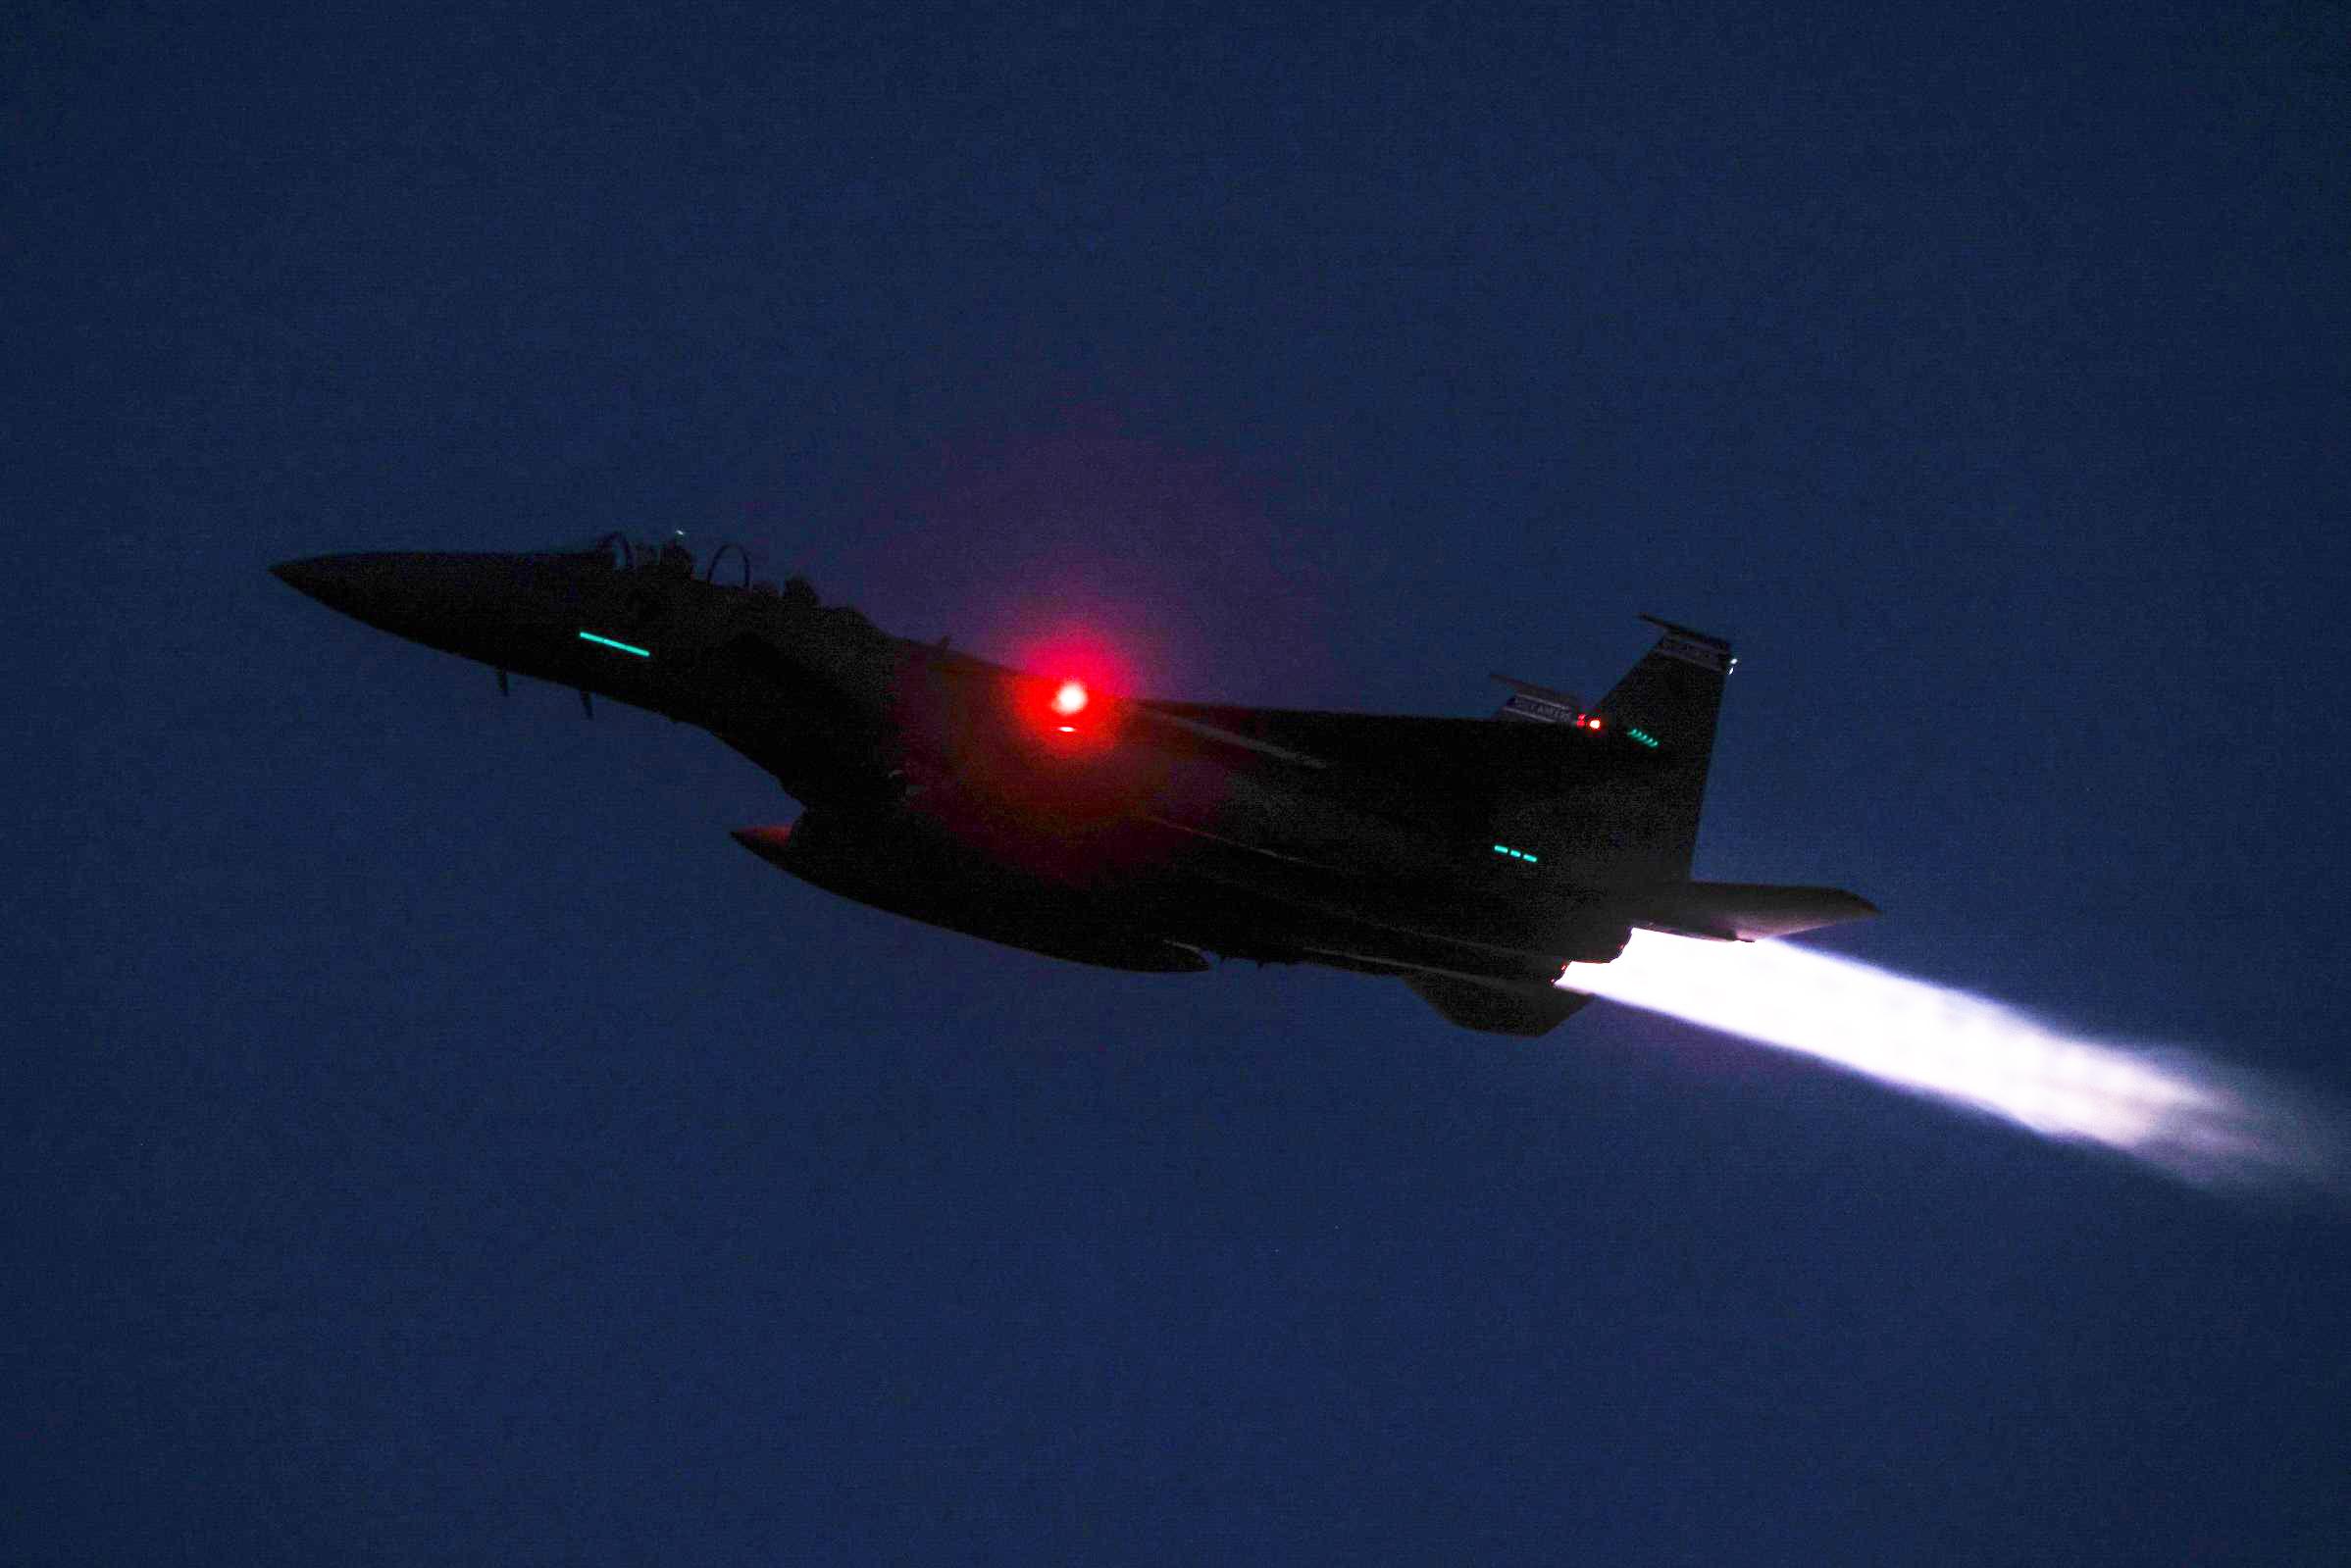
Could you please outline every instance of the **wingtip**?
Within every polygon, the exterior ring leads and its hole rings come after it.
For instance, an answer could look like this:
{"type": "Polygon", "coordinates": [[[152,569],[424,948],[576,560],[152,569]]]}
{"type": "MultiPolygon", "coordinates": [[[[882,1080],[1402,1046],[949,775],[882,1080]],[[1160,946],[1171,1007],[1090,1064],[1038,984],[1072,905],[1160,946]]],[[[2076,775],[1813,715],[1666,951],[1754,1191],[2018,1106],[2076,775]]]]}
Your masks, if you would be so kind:
{"type": "Polygon", "coordinates": [[[792,834],[792,825],[749,827],[731,831],[730,836],[741,846],[766,859],[774,860],[786,850],[792,834]]]}

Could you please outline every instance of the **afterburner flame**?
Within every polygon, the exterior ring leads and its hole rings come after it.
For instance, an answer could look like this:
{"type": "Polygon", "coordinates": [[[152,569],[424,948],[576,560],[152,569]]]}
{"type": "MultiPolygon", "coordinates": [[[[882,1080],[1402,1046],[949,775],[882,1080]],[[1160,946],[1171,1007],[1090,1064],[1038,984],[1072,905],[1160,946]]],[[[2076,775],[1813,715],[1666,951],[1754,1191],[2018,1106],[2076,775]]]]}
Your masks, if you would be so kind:
{"type": "Polygon", "coordinates": [[[2184,1052],[2084,1038],[1991,1000],[1823,952],[1780,943],[1716,943],[1636,932],[1621,957],[1608,965],[1569,965],[1561,986],[1830,1062],[1904,1088],[1988,1112],[2051,1138],[2102,1144],[2191,1182],[2288,1180],[2333,1186],[2342,1180],[2344,1142],[2337,1123],[2280,1090],[2184,1052]]]}

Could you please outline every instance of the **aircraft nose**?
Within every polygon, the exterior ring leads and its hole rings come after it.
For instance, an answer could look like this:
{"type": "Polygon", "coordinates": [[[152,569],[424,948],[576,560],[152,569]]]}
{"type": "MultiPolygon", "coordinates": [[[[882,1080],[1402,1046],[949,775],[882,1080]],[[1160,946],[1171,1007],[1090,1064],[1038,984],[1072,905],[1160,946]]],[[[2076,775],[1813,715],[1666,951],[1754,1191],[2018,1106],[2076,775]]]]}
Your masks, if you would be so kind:
{"type": "Polygon", "coordinates": [[[354,596],[361,573],[353,568],[362,557],[343,555],[327,555],[282,562],[269,568],[272,575],[295,589],[337,610],[346,610],[354,596]]]}
{"type": "Polygon", "coordinates": [[[437,646],[453,647],[479,637],[485,627],[525,625],[553,612],[540,602],[564,585],[551,580],[540,558],[517,555],[428,552],[374,552],[318,556],[280,563],[269,570],[283,582],[332,609],[379,629],[437,646]]]}

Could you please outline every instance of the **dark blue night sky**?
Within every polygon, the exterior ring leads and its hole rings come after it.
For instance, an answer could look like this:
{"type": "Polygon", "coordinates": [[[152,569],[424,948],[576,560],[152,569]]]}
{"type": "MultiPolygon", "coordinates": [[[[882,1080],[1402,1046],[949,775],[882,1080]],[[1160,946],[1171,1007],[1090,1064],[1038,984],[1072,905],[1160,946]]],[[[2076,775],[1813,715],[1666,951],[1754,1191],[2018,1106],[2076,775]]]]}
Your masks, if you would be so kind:
{"type": "Polygon", "coordinates": [[[0,1562],[2341,1563],[2351,1554],[2351,1220],[2339,1202],[2208,1191],[1724,1037],[1602,1003],[1537,1043],[1457,1033],[1397,985],[1282,968],[1155,980],[1063,966],[895,920],[778,877],[726,836],[795,807],[707,735],[483,671],[336,619],[267,577],[270,562],[334,549],[528,549],[624,529],[745,540],[894,629],[1009,658],[1073,624],[1113,634],[1146,691],[1203,699],[1439,713],[1489,711],[1491,669],[1597,691],[1646,646],[1645,609],[1737,639],[1700,875],[1856,887],[1887,912],[1822,944],[2117,1037],[2173,1042],[2347,1100],[2343,652],[2351,449],[2351,9],[2319,1],[2242,6],[1065,8],[915,10],[89,5],[13,7],[0,36],[0,513],[14,526],[18,683],[0,1348],[0,1562]]]}

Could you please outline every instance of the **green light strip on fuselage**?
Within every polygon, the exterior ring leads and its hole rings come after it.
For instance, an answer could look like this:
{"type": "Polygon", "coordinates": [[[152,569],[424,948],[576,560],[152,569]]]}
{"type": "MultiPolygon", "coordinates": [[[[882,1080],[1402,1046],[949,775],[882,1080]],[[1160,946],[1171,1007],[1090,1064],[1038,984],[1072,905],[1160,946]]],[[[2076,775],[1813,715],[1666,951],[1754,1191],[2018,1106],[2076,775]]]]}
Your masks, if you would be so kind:
{"type": "Polygon", "coordinates": [[[577,633],[580,638],[593,643],[643,658],[651,658],[649,650],[583,630],[577,633]]]}
{"type": "Polygon", "coordinates": [[[1529,863],[1539,863],[1539,856],[1497,843],[1492,846],[1493,852],[1529,863]]]}
{"type": "Polygon", "coordinates": [[[1625,733],[1633,739],[1652,749],[1657,749],[1660,745],[1660,741],[1654,736],[1642,729],[1636,728],[1629,728],[1625,733]]]}

